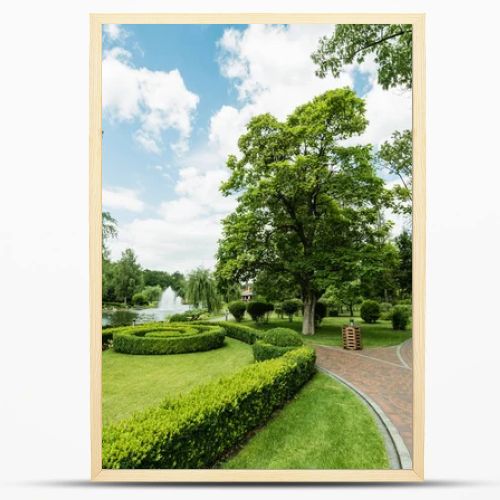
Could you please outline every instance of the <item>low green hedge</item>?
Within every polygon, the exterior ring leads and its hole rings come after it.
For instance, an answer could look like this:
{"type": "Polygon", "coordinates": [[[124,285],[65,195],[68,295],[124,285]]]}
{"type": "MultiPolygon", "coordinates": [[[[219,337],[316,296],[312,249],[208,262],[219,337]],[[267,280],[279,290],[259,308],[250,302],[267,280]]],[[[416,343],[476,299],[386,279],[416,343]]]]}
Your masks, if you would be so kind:
{"type": "Polygon", "coordinates": [[[252,346],[254,360],[258,362],[280,357],[284,355],[284,354],[298,348],[295,346],[275,346],[271,344],[266,343],[262,341],[258,340],[252,346]]]}
{"type": "Polygon", "coordinates": [[[106,330],[106,335],[113,334],[113,347],[116,352],[139,355],[154,355],[175,354],[204,351],[221,347],[224,342],[225,333],[221,327],[215,325],[171,324],[157,323],[153,324],[130,327],[115,328],[106,330]]]}
{"type": "Polygon", "coordinates": [[[252,347],[255,361],[262,361],[279,357],[290,351],[298,348],[303,345],[303,338],[296,332],[289,328],[278,327],[269,330],[262,333],[259,340],[256,341],[252,347]]]}
{"type": "Polygon", "coordinates": [[[257,339],[261,336],[262,332],[259,331],[253,328],[242,325],[221,321],[223,322],[196,322],[196,324],[207,325],[216,325],[222,327],[225,331],[226,336],[236,339],[248,344],[254,344],[257,339]]]}
{"type": "Polygon", "coordinates": [[[211,467],[229,450],[243,441],[249,432],[265,423],[276,409],[284,405],[313,375],[315,368],[315,353],[310,347],[301,347],[279,358],[250,365],[233,375],[194,389],[189,393],[173,399],[167,399],[159,407],[137,413],[129,419],[109,425],[103,429],[102,454],[102,465],[104,469],[191,469],[211,467]]]}
{"type": "Polygon", "coordinates": [[[278,327],[266,331],[262,333],[261,340],[269,344],[276,346],[286,347],[291,346],[303,346],[303,340],[300,334],[290,328],[278,327]]]}

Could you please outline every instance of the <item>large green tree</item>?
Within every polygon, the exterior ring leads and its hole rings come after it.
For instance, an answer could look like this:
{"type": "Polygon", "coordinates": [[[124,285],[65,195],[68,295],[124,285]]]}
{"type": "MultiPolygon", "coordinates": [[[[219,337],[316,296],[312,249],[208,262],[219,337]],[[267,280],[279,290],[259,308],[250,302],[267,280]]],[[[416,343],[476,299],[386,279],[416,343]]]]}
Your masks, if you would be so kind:
{"type": "Polygon", "coordinates": [[[373,55],[378,67],[378,81],[384,89],[397,86],[401,86],[408,89],[412,87],[412,25],[398,24],[337,24],[331,37],[324,37],[320,40],[318,49],[312,56],[313,61],[318,65],[317,76],[324,77],[330,72],[337,78],[346,65],[356,63],[362,63],[369,55],[373,55]]]}
{"type": "Polygon", "coordinates": [[[112,301],[116,299],[114,289],[113,279],[114,265],[111,261],[108,245],[109,240],[116,237],[118,233],[117,226],[117,221],[113,218],[109,212],[103,212],[102,215],[102,301],[112,301]]]}
{"type": "Polygon", "coordinates": [[[399,261],[398,278],[401,294],[404,297],[411,297],[412,293],[412,234],[405,230],[396,238],[395,242],[399,252],[399,261]]]}
{"type": "Polygon", "coordinates": [[[299,107],[282,123],[268,113],[255,117],[248,123],[246,133],[239,139],[240,159],[230,155],[227,164],[232,174],[221,189],[224,194],[238,194],[238,207],[223,222],[223,236],[219,243],[217,258],[217,274],[223,279],[231,279],[245,282],[253,279],[263,270],[277,276],[284,274],[291,277],[300,290],[304,304],[303,334],[314,334],[314,315],[316,302],[331,281],[332,275],[348,277],[364,245],[377,237],[379,216],[386,194],[382,180],[376,175],[370,146],[346,146],[342,141],[364,131],[367,124],[364,101],[348,88],[331,90],[299,107]]]}
{"type": "Polygon", "coordinates": [[[412,214],[412,172],[413,160],[412,155],[413,151],[412,144],[412,134],[410,130],[405,130],[401,132],[397,131],[392,134],[391,141],[387,141],[383,143],[377,155],[380,166],[388,171],[389,173],[398,177],[402,184],[393,187],[394,201],[394,211],[408,215],[412,214]]]}
{"type": "Polygon", "coordinates": [[[221,299],[217,289],[217,285],[216,281],[208,269],[199,268],[189,273],[187,280],[185,297],[187,302],[198,308],[203,307],[207,308],[209,312],[219,311],[222,305],[221,299]]]}
{"type": "Polygon", "coordinates": [[[122,255],[120,260],[114,264],[113,275],[113,280],[115,292],[117,299],[122,301],[126,304],[131,302],[132,297],[134,293],[140,291],[143,286],[143,277],[141,267],[133,250],[129,248],[122,252],[122,255]]]}

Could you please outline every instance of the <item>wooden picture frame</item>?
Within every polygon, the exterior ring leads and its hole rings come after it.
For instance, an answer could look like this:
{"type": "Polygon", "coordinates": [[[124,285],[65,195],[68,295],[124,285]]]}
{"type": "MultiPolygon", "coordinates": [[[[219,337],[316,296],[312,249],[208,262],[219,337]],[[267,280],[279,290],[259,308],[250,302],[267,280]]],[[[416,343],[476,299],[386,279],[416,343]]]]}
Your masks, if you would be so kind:
{"type": "Polygon", "coordinates": [[[89,173],[90,181],[90,326],[91,398],[91,479],[95,481],[204,482],[287,482],[291,483],[421,481],[424,477],[424,342],[425,296],[425,83],[424,14],[198,14],[90,14],[90,169],[89,173]],[[382,24],[401,23],[413,25],[413,222],[413,429],[413,455],[412,468],[408,470],[166,470],[103,470],[101,464],[102,411],[101,406],[101,352],[101,242],[101,173],[102,117],[101,96],[102,24],[187,24],[260,23],[323,23],[382,24]]]}

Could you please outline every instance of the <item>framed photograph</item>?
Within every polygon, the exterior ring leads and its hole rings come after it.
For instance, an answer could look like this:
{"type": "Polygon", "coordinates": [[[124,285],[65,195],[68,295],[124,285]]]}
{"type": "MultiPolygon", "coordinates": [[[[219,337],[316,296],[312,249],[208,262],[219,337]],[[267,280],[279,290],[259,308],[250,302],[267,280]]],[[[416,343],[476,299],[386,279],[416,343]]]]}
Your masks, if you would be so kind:
{"type": "Polygon", "coordinates": [[[425,128],[424,14],[91,14],[90,19],[90,228],[91,478],[96,481],[263,482],[422,481],[424,472],[425,128]]]}

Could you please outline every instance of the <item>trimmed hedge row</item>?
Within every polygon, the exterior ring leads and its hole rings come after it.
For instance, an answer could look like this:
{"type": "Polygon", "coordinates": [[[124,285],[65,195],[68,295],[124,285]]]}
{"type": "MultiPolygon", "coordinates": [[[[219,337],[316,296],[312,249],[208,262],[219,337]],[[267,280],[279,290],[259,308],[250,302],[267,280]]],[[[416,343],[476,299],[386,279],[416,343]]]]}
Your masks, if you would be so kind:
{"type": "Polygon", "coordinates": [[[226,336],[236,339],[248,344],[254,344],[257,339],[263,334],[259,331],[253,328],[242,325],[231,323],[226,322],[222,322],[197,322],[194,324],[207,325],[216,325],[222,327],[225,331],[226,336]]]}
{"type": "Polygon", "coordinates": [[[298,333],[291,329],[287,328],[278,327],[262,333],[260,339],[256,341],[252,348],[255,361],[262,361],[279,357],[290,351],[298,348],[303,345],[303,339],[298,333]]]}
{"type": "Polygon", "coordinates": [[[290,351],[297,349],[297,346],[275,346],[271,344],[266,343],[262,341],[258,340],[252,346],[254,360],[258,362],[276,358],[280,357],[290,351]]]}
{"type": "Polygon", "coordinates": [[[214,325],[206,325],[166,324],[154,324],[110,329],[106,331],[106,335],[111,331],[113,335],[113,347],[115,351],[128,354],[145,355],[153,355],[176,354],[211,350],[223,346],[225,334],[221,327],[214,325]]]}
{"type": "Polygon", "coordinates": [[[315,354],[311,348],[303,347],[294,350],[279,358],[250,365],[233,375],[194,389],[189,393],[174,399],[167,399],[159,407],[138,413],[129,419],[104,427],[102,448],[104,469],[155,469],[159,468],[174,469],[207,468],[212,466],[230,449],[244,440],[248,433],[268,420],[274,411],[286,403],[314,374],[315,354]]]}

